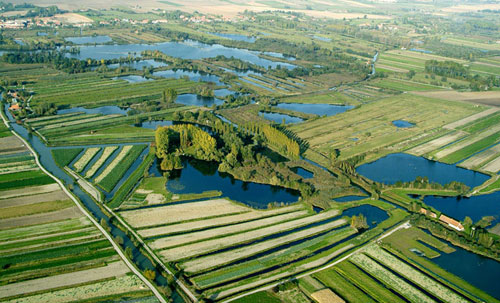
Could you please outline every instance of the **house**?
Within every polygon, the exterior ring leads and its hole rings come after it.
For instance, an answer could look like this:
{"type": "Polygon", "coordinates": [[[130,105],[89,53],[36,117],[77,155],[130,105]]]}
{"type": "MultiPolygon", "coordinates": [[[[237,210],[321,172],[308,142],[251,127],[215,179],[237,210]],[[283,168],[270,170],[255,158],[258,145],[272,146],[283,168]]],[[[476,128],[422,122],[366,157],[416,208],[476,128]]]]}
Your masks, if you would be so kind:
{"type": "Polygon", "coordinates": [[[14,104],[9,107],[9,110],[16,111],[20,109],[20,107],[18,103],[14,104]]]}
{"type": "Polygon", "coordinates": [[[437,218],[437,215],[433,212],[429,210],[422,208],[421,208],[419,212],[427,216],[429,216],[433,218],[437,218]]]}
{"type": "Polygon", "coordinates": [[[444,215],[441,215],[439,218],[440,221],[447,224],[450,227],[455,229],[459,231],[464,231],[464,228],[461,223],[451,218],[444,215]]]}

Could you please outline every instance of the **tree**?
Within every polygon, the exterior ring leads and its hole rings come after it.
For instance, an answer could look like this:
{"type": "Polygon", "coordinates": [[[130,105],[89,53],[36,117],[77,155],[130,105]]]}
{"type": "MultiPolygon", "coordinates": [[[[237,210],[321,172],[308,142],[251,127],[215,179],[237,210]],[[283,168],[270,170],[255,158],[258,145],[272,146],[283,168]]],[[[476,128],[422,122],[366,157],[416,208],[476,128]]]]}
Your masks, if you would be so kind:
{"type": "Polygon", "coordinates": [[[177,91],[173,88],[169,88],[165,90],[162,95],[162,101],[167,104],[169,104],[173,103],[176,99],[178,95],[177,91]]]}
{"type": "Polygon", "coordinates": [[[357,229],[359,232],[359,230],[368,229],[369,227],[368,223],[367,225],[366,217],[362,214],[357,215],[359,216],[353,216],[351,219],[351,227],[357,229]]]}
{"type": "Polygon", "coordinates": [[[147,268],[144,272],[144,276],[148,279],[152,281],[156,278],[156,271],[148,269],[147,268]]]}

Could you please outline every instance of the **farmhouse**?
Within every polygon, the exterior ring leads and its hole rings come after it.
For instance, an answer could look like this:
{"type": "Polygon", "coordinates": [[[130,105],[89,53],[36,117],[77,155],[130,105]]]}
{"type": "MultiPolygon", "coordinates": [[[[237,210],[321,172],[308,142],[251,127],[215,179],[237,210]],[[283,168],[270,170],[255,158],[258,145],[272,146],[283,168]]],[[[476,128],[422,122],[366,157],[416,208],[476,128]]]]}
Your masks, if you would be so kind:
{"type": "Polygon", "coordinates": [[[455,229],[459,231],[463,231],[464,229],[464,228],[461,223],[451,218],[444,215],[441,215],[438,219],[444,223],[448,224],[448,226],[455,229]]]}
{"type": "Polygon", "coordinates": [[[437,218],[437,215],[433,212],[424,208],[421,208],[420,211],[420,213],[425,214],[423,215],[429,216],[433,218],[437,218]]]}
{"type": "Polygon", "coordinates": [[[14,104],[9,107],[9,110],[14,111],[16,111],[20,109],[20,107],[18,103],[14,104]]]}

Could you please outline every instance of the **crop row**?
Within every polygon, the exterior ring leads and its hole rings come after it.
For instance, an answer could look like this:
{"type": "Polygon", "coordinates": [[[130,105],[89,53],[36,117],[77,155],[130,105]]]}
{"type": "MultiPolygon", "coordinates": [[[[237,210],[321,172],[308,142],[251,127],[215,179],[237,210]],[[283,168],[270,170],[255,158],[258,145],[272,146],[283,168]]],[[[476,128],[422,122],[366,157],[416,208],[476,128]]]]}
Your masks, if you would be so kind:
{"type": "Polygon", "coordinates": [[[82,172],[87,165],[96,155],[101,149],[102,148],[96,147],[94,148],[88,148],[82,156],[73,165],[77,173],[78,172],[82,172]]]}
{"type": "Polygon", "coordinates": [[[146,147],[146,145],[134,145],[127,148],[130,146],[125,146],[122,150],[112,162],[104,170],[96,179],[95,182],[108,192],[111,192],[118,182],[124,176],[126,172],[136,160],[142,152],[146,147]]]}
{"type": "Polygon", "coordinates": [[[86,173],[85,178],[90,178],[94,176],[94,175],[99,169],[113,153],[114,151],[118,149],[118,146],[109,146],[104,148],[103,152],[99,158],[90,168],[86,173]]]}
{"type": "Polygon", "coordinates": [[[61,167],[68,166],[83,150],[83,148],[65,148],[63,149],[55,149],[51,150],[51,153],[57,165],[61,167]]]}

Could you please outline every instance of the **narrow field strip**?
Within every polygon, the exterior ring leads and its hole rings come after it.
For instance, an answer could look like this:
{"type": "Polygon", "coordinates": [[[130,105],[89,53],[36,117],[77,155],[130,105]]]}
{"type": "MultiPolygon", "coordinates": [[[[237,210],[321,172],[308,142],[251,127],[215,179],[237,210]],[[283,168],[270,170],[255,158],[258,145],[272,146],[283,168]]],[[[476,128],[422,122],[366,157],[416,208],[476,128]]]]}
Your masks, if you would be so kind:
{"type": "Polygon", "coordinates": [[[421,273],[380,248],[373,245],[364,250],[366,253],[380,262],[392,270],[403,276],[407,279],[418,285],[443,300],[458,303],[467,303],[468,301],[461,296],[460,296],[450,289],[442,285],[438,282],[421,273]]]}
{"type": "Polygon", "coordinates": [[[96,147],[94,148],[88,148],[82,156],[73,165],[75,169],[78,173],[82,172],[87,165],[101,149],[102,148],[96,147]]]}
{"type": "Polygon", "coordinates": [[[3,208],[17,206],[28,205],[43,202],[53,201],[60,200],[68,199],[68,196],[61,190],[57,190],[52,192],[34,195],[30,196],[26,196],[16,197],[4,199],[0,199],[0,208],[3,208]]]}
{"type": "Polygon", "coordinates": [[[483,166],[481,169],[485,171],[493,173],[498,173],[496,172],[500,171],[500,156],[499,156],[483,166]]]}
{"type": "Polygon", "coordinates": [[[79,284],[102,279],[124,275],[129,272],[129,268],[120,261],[118,262],[114,262],[104,267],[75,272],[26,281],[0,286],[0,298],[10,297],[25,294],[73,285],[79,284]]]}
{"type": "Polygon", "coordinates": [[[281,223],[293,219],[306,216],[309,212],[305,210],[284,214],[271,217],[248,222],[245,222],[229,226],[210,229],[201,231],[162,238],[161,238],[150,243],[150,247],[154,249],[161,249],[183,245],[194,242],[198,242],[217,237],[221,237],[254,229],[265,227],[269,225],[281,223]]]}
{"type": "Polygon", "coordinates": [[[458,151],[464,148],[480,141],[499,132],[500,132],[500,125],[498,125],[483,132],[474,135],[467,138],[440,151],[435,154],[436,159],[441,159],[458,151]]]}
{"type": "Polygon", "coordinates": [[[68,122],[64,122],[53,124],[48,125],[40,129],[40,133],[44,134],[48,131],[56,129],[58,131],[62,128],[87,123],[110,119],[123,116],[124,115],[117,114],[114,114],[110,115],[93,117],[79,120],[76,120],[68,122]]]}
{"type": "Polygon", "coordinates": [[[265,210],[261,211],[257,210],[241,214],[225,216],[224,217],[201,220],[191,222],[181,223],[166,226],[162,226],[138,231],[141,236],[145,238],[163,235],[175,234],[176,233],[189,232],[201,229],[211,228],[226,225],[234,224],[280,214],[302,209],[302,205],[295,205],[293,206],[276,208],[272,210],[265,210]]]}
{"type": "Polygon", "coordinates": [[[17,227],[27,226],[41,224],[73,218],[78,218],[82,216],[82,214],[76,206],[75,206],[51,212],[44,213],[31,215],[20,217],[11,218],[0,220],[0,229],[5,229],[17,227]]]}
{"type": "Polygon", "coordinates": [[[405,152],[417,156],[421,156],[445,146],[458,140],[466,136],[465,132],[458,131],[458,132],[451,133],[430,141],[417,146],[405,152]]]}
{"type": "Polygon", "coordinates": [[[107,146],[109,147],[105,147],[103,152],[99,158],[85,174],[85,178],[90,178],[94,176],[94,175],[99,169],[113,153],[114,151],[118,149],[118,146],[107,146]]]}
{"type": "Polygon", "coordinates": [[[217,216],[221,216],[227,214],[231,214],[249,212],[249,208],[237,204],[224,199],[215,199],[204,201],[178,204],[130,211],[124,211],[120,212],[121,216],[131,225],[136,228],[151,226],[162,224],[176,223],[191,220],[217,216]]]}
{"type": "Polygon", "coordinates": [[[199,258],[186,262],[181,265],[185,271],[193,273],[202,271],[241,259],[245,258],[281,245],[314,235],[340,226],[346,224],[346,220],[340,219],[335,221],[324,224],[306,229],[280,237],[248,246],[243,247],[218,254],[199,258]]]}
{"type": "Polygon", "coordinates": [[[84,112],[73,112],[75,113],[70,113],[58,115],[49,116],[45,116],[34,118],[27,119],[26,122],[31,124],[36,122],[50,120],[73,116],[80,115],[84,114],[84,112]]]}
{"type": "Polygon", "coordinates": [[[94,298],[99,302],[99,298],[122,293],[126,290],[128,292],[147,291],[147,289],[139,278],[133,275],[127,275],[111,280],[87,285],[79,286],[75,288],[58,290],[35,295],[18,299],[14,299],[6,302],[11,303],[34,303],[45,302],[58,303],[80,301],[90,302],[94,298]]]}
{"type": "Polygon", "coordinates": [[[245,290],[250,289],[288,277],[292,275],[296,275],[297,273],[312,269],[322,265],[329,261],[353,247],[352,243],[333,251],[327,255],[309,262],[302,264],[292,269],[264,278],[258,277],[252,280],[250,283],[242,285],[229,285],[222,288],[213,292],[213,297],[218,298],[216,299],[222,298],[241,292],[245,290]]]}
{"type": "Polygon", "coordinates": [[[62,232],[58,232],[36,236],[6,241],[0,241],[0,248],[1,250],[10,248],[15,247],[20,247],[37,243],[44,241],[45,242],[49,242],[55,239],[64,239],[68,238],[75,237],[75,235],[85,234],[89,234],[95,230],[92,226],[87,227],[77,228],[62,232]]]}
{"type": "Polygon", "coordinates": [[[291,221],[264,228],[235,235],[201,242],[166,250],[161,251],[160,254],[165,260],[170,261],[193,257],[194,256],[212,251],[258,239],[266,236],[290,230],[335,217],[339,214],[339,211],[335,210],[326,212],[304,218],[291,221]]]}
{"type": "Polygon", "coordinates": [[[395,275],[368,257],[360,253],[358,253],[351,257],[350,260],[352,262],[373,276],[377,278],[380,282],[393,289],[402,295],[406,298],[411,302],[416,303],[434,303],[435,301],[430,298],[420,291],[395,275]]]}
{"type": "MultiPolygon", "coordinates": [[[[89,241],[96,240],[102,237],[101,234],[97,232],[90,233],[77,237],[67,237],[67,239],[63,239],[56,241],[46,241],[45,239],[33,242],[39,242],[38,244],[26,245],[22,246],[18,244],[19,245],[9,245],[12,246],[17,246],[17,247],[5,249],[0,249],[0,255],[11,254],[16,253],[16,254],[35,251],[39,249],[42,250],[55,247],[83,243],[85,239],[85,241],[89,241]]],[[[1,247],[6,247],[2,245],[1,247]]]]}
{"type": "Polygon", "coordinates": [[[357,232],[348,227],[340,230],[335,230],[293,246],[289,247],[253,260],[240,262],[229,267],[223,267],[219,269],[209,271],[192,279],[197,286],[203,288],[209,288],[221,283],[225,283],[236,278],[242,277],[246,275],[292,261],[308,255],[312,253],[318,249],[332,245],[357,232]]]}
{"type": "Polygon", "coordinates": [[[102,116],[101,114],[86,114],[82,115],[66,117],[44,121],[33,123],[31,123],[31,126],[36,127],[34,128],[39,129],[52,124],[57,124],[70,122],[80,120],[102,116]]]}
{"type": "Polygon", "coordinates": [[[52,192],[60,189],[59,185],[56,183],[52,183],[52,184],[37,186],[31,186],[28,188],[17,189],[11,190],[2,191],[1,195],[0,200],[9,198],[25,196],[32,195],[36,195],[44,193],[52,192]]]}
{"type": "Polygon", "coordinates": [[[470,169],[480,166],[481,164],[489,162],[491,160],[500,156],[500,145],[496,145],[492,147],[469,158],[460,163],[460,166],[470,169]]]}
{"type": "Polygon", "coordinates": [[[443,127],[443,128],[450,129],[455,129],[477,120],[483,118],[500,110],[500,108],[496,107],[493,107],[481,112],[462,119],[448,124],[444,126],[443,127]]]}
{"type": "Polygon", "coordinates": [[[22,241],[25,239],[47,235],[50,236],[53,234],[64,232],[70,232],[74,230],[83,228],[87,228],[92,226],[90,220],[82,216],[74,219],[64,220],[59,220],[52,223],[42,224],[35,226],[24,227],[20,227],[13,229],[8,230],[0,231],[0,240],[3,244],[7,240],[8,242],[20,240],[22,241]]]}
{"type": "Polygon", "coordinates": [[[481,151],[499,142],[500,142],[500,131],[494,134],[482,139],[478,141],[473,144],[468,145],[463,148],[440,159],[441,162],[450,163],[455,163],[473,155],[476,153],[481,151]]]}
{"type": "Polygon", "coordinates": [[[14,206],[10,207],[2,208],[0,212],[0,221],[5,219],[12,218],[16,218],[35,214],[52,212],[58,210],[73,207],[74,203],[68,199],[69,200],[57,201],[52,201],[42,202],[31,204],[27,207],[23,205],[19,206],[14,206]]]}
{"type": "Polygon", "coordinates": [[[127,146],[123,146],[123,147],[119,153],[107,167],[102,171],[100,175],[99,175],[94,179],[95,183],[99,183],[117,166],[126,156],[133,146],[131,145],[125,145],[127,146]]]}

